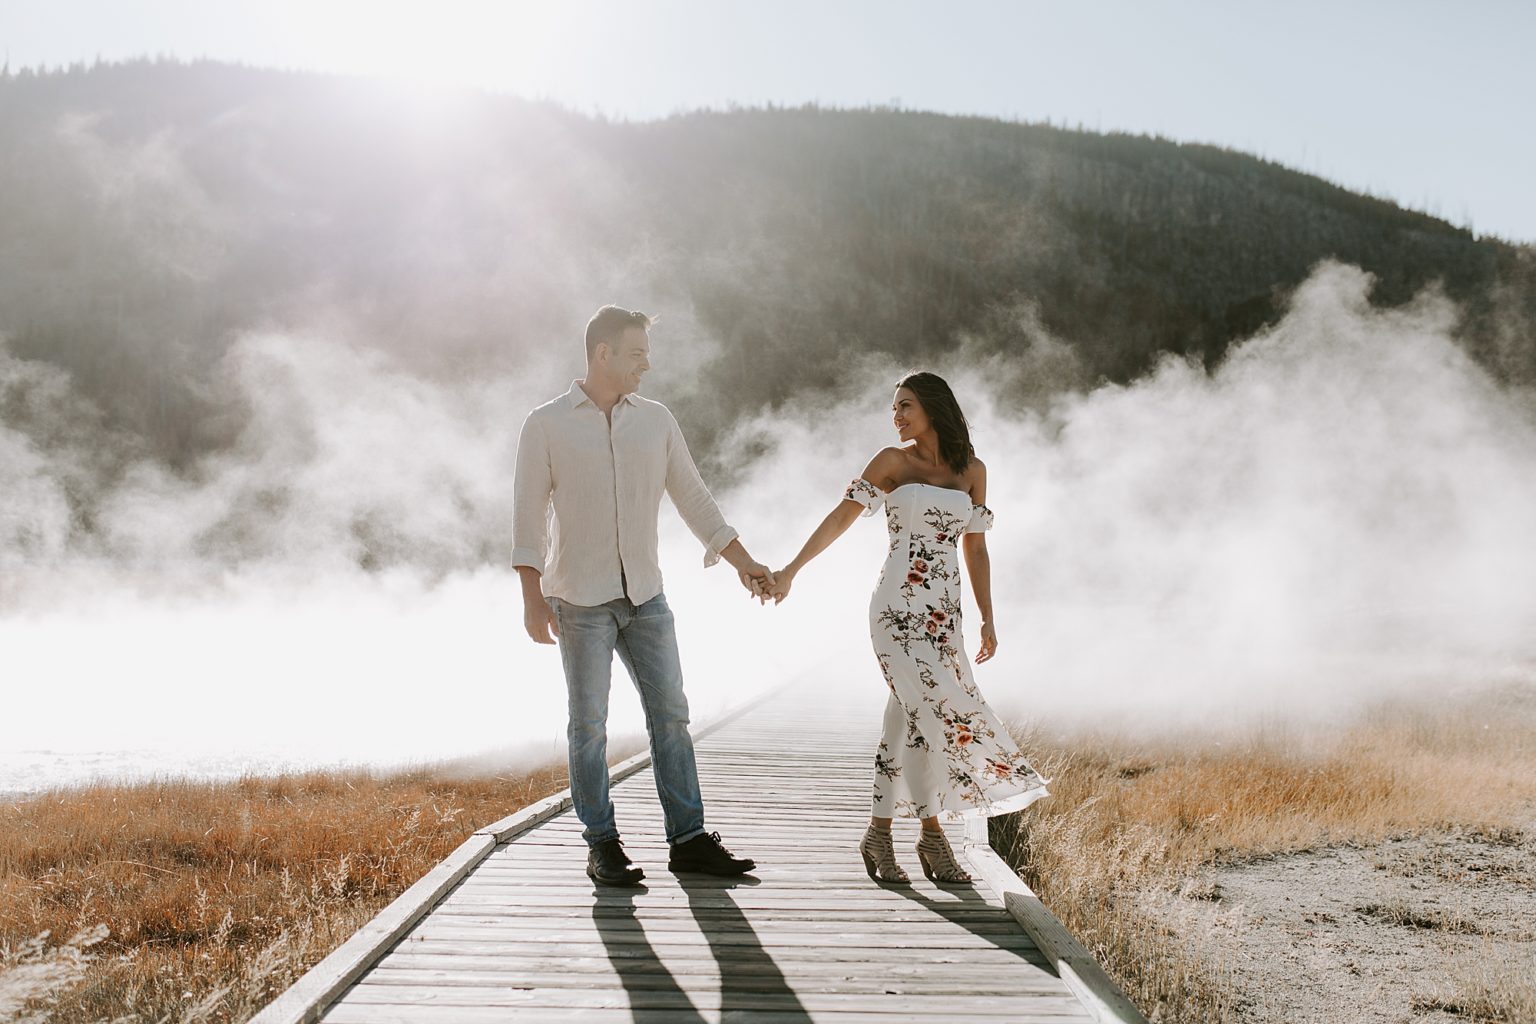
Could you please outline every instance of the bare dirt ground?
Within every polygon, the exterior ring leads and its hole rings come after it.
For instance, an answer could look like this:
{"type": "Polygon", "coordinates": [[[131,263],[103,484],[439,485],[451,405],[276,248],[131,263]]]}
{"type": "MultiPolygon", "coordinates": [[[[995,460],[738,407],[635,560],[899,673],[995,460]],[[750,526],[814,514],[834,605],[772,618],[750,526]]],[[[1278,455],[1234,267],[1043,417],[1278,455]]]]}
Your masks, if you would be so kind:
{"type": "Polygon", "coordinates": [[[1435,1024],[1481,1020],[1536,1021],[1536,823],[1524,829],[1464,830],[1395,837],[1376,844],[1345,844],[1211,868],[1181,893],[1144,907],[1171,928],[1171,939],[1228,973],[1239,998],[1233,1019],[1244,1024],[1435,1024]]]}

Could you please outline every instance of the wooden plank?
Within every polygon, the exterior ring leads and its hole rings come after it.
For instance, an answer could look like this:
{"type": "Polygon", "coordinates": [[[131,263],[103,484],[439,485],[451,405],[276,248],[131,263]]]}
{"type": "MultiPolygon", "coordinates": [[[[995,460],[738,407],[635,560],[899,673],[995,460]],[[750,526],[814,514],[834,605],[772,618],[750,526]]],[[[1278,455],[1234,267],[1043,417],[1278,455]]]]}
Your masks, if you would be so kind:
{"type": "MultiPolygon", "coordinates": [[[[863,830],[823,839],[807,835],[797,839],[780,835],[740,833],[728,835],[729,825],[720,827],[720,839],[729,848],[762,861],[763,870],[779,869],[809,871],[827,867],[836,868],[863,867],[857,847],[863,830]]],[[[540,827],[535,833],[518,838],[515,849],[503,847],[497,851],[495,865],[520,862],[525,856],[572,859],[584,868],[588,849],[577,830],[562,833],[540,827]]],[[[661,837],[630,833],[623,835],[624,850],[642,866],[664,871],[671,849],[661,837]]],[[[915,868],[918,860],[914,842],[899,841],[894,845],[897,858],[915,868]]],[[[759,875],[754,871],[741,883],[748,885],[759,875]]],[[[684,872],[682,878],[699,873],[684,872]]]]}
{"type": "Polygon", "coordinates": [[[707,961],[693,961],[694,970],[673,969],[658,963],[655,970],[591,972],[565,972],[556,960],[547,964],[542,972],[529,970],[525,965],[475,966],[460,962],[447,962],[434,966],[380,962],[369,974],[370,985],[391,986],[563,989],[576,988],[591,990],[606,988],[697,991],[722,988],[722,983],[737,993],[812,989],[817,992],[839,995],[951,995],[961,990],[974,997],[1018,997],[1027,993],[1063,997],[1060,986],[1008,984],[996,973],[974,972],[947,979],[913,971],[918,976],[902,978],[882,969],[860,977],[822,970],[780,969],[776,963],[746,962],[711,971],[707,961]]]}
{"type": "Polygon", "coordinates": [[[447,925],[431,925],[412,938],[412,943],[436,939],[473,941],[493,945],[499,943],[518,948],[540,943],[565,944],[597,938],[608,945],[641,944],[652,947],[671,946],[744,946],[761,948],[768,944],[778,950],[801,946],[823,947],[833,945],[860,947],[873,951],[898,948],[933,949],[981,949],[1030,950],[1037,947],[1030,937],[1021,933],[977,935],[964,927],[943,932],[893,933],[889,930],[849,934],[839,941],[825,933],[808,933],[789,930],[724,929],[712,926],[708,933],[684,930],[635,930],[601,929],[597,935],[585,936],[578,934],[509,932],[498,929],[469,929],[447,925]]]}
{"type": "MultiPolygon", "coordinates": [[[[770,894],[745,900],[733,900],[729,897],[707,898],[709,894],[702,894],[693,901],[678,895],[669,895],[662,892],[647,894],[647,900],[666,901],[674,906],[729,907],[739,910],[820,910],[827,913],[835,913],[841,910],[877,910],[881,907],[900,906],[901,897],[892,897],[887,900],[877,897],[856,898],[850,897],[839,900],[819,900],[794,894],[770,894]]],[[[529,892],[518,896],[518,906],[533,907],[563,906],[570,901],[571,895],[558,892],[529,892]]],[[[507,906],[507,899],[500,897],[460,897],[451,897],[460,907],[484,907],[507,906]]],[[[608,898],[602,893],[597,898],[608,898]]]]}
{"type": "MultiPolygon", "coordinates": [[[[861,835],[870,822],[868,817],[849,815],[840,819],[818,817],[815,804],[806,804],[806,808],[801,811],[780,815],[753,814],[753,821],[731,821],[731,834],[738,835],[748,832],[752,834],[783,835],[787,829],[793,829],[793,835],[814,834],[821,832],[834,832],[838,835],[861,835]]],[[[538,830],[555,836],[572,832],[581,835],[582,822],[563,816],[550,821],[538,830]]],[[[654,804],[633,809],[631,815],[654,810],[654,804]]],[[[624,814],[624,804],[613,804],[617,814],[624,814]]],[[[779,794],[780,800],[785,800],[786,794],[779,794]]],[[[711,808],[705,797],[705,808],[711,808]]]]}
{"type": "MultiPolygon", "coordinates": [[[[871,886],[866,874],[856,881],[848,878],[826,878],[807,874],[796,879],[752,886],[732,885],[712,876],[676,876],[654,871],[644,881],[646,897],[683,898],[730,898],[739,905],[755,899],[777,899],[810,895],[817,899],[868,899],[871,886]]],[[[612,899],[606,892],[599,891],[589,879],[555,872],[535,878],[504,874],[493,877],[476,874],[459,885],[452,894],[453,899],[481,896],[496,900],[515,899],[525,892],[563,892],[578,896],[612,899]]],[[[926,892],[927,899],[945,902],[949,897],[959,902],[989,903],[988,896],[971,889],[956,888],[947,890],[935,888],[926,892]]],[[[881,898],[885,903],[907,898],[904,894],[892,893],[881,898]]]]}
{"type": "MultiPolygon", "coordinates": [[[[726,974],[778,973],[801,978],[825,978],[833,982],[861,983],[868,978],[877,982],[897,978],[909,983],[933,983],[946,991],[996,983],[1016,991],[1021,983],[999,967],[1011,962],[1001,957],[986,957],[954,964],[942,973],[933,971],[926,960],[899,962],[867,960],[826,961],[806,958],[764,961],[760,957],[722,964],[712,958],[680,957],[675,960],[639,959],[621,966],[605,957],[566,957],[550,953],[543,955],[393,952],[381,959],[374,969],[461,969],[514,972],[526,978],[554,970],[574,984],[590,984],[592,978],[653,973],[719,975],[726,974]]],[[[1048,976],[1026,980],[1025,985],[1041,985],[1056,992],[1061,989],[1048,976]]]]}
{"type": "Polygon", "coordinates": [[[706,931],[682,929],[620,930],[615,928],[575,929],[566,934],[481,928],[464,928],[451,925],[436,926],[393,947],[393,951],[470,946],[513,952],[532,950],[546,944],[576,945],[602,942],[610,945],[691,946],[710,944],[721,946],[768,947],[784,951],[800,948],[840,947],[850,949],[952,949],[1001,950],[1017,956],[1039,948],[1030,938],[1016,930],[1013,935],[992,933],[979,935],[964,928],[935,932],[917,928],[896,936],[888,932],[863,932],[839,938],[835,933],[796,931],[790,928],[767,930],[747,929],[728,931],[711,924],[706,931]]]}
{"type": "Polygon", "coordinates": [[[555,926],[568,928],[591,927],[607,928],[627,922],[636,927],[663,929],[674,927],[729,927],[745,925],[783,928],[796,925],[813,930],[822,929],[834,934],[854,934],[862,931],[889,932],[888,923],[913,922],[929,925],[935,932],[962,929],[977,933],[995,929],[1000,932],[1017,932],[1018,924],[1007,912],[990,906],[980,909],[964,908],[953,914],[939,914],[926,907],[869,910],[857,919],[792,909],[786,913],[746,915],[737,907],[709,908],[675,907],[647,908],[674,913],[634,913],[623,907],[619,912],[602,914],[547,912],[548,907],[533,911],[513,906],[484,912],[477,908],[444,908],[431,916],[461,927],[477,926],[514,929],[555,926]]]}
{"type": "MultiPolygon", "coordinates": [[[[510,1018],[506,1007],[353,1005],[339,1002],[326,1019],[333,1024],[506,1024],[510,1018]]],[[[702,1024],[705,1017],[674,1008],[659,1010],[637,1009],[558,1008],[520,1008],[515,1018],[518,1024],[702,1024]]],[[[941,1015],[917,1019],[912,1012],[898,1009],[885,1011],[855,1010],[848,1011],[820,1010],[815,1014],[815,1024],[950,1024],[955,1019],[941,1015]]],[[[808,1024],[811,1019],[804,1011],[765,1010],[731,1007],[710,1015],[710,1020],[726,1024],[808,1024]]],[[[1066,1021],[1089,1020],[1078,1011],[1043,1011],[1024,1014],[1006,1011],[1001,1014],[967,1014],[974,1019],[1008,1021],[1012,1024],[1062,1024],[1066,1021]]]]}
{"type": "MultiPolygon", "coordinates": [[[[545,919],[566,916],[605,918],[625,917],[639,919],[685,914],[703,920],[743,916],[743,906],[733,901],[708,905],[684,900],[628,902],[599,899],[605,894],[593,893],[592,899],[561,904],[525,905],[510,899],[500,903],[442,903],[440,910],[445,916],[491,920],[545,919]]],[[[927,903],[909,900],[904,903],[869,905],[859,908],[850,903],[837,904],[840,913],[863,914],[870,920],[881,922],[908,919],[927,922],[942,920],[957,922],[996,921],[1015,927],[1004,909],[989,901],[982,903],[927,903]]],[[[790,904],[770,912],[751,916],[770,920],[812,913],[821,921],[834,925],[856,921],[861,918],[834,918],[823,912],[813,912],[798,904],[790,904]]]]}
{"type": "MultiPolygon", "coordinates": [[[[403,984],[352,988],[342,1001],[352,1005],[400,1005],[423,1004],[438,1007],[576,1007],[596,1009],[690,1009],[718,1011],[733,994],[702,986],[698,991],[666,990],[541,989],[517,986],[421,986],[403,984]]],[[[900,1006],[916,1019],[929,1018],[955,1020],[979,1015],[996,1017],[1050,1011],[1081,1015],[1081,1006],[1073,996],[1029,993],[1013,996],[973,996],[951,992],[939,995],[890,993],[876,999],[864,994],[809,992],[799,993],[782,988],[751,993],[753,1008],[809,1011],[874,1009],[900,1006]]]]}
{"type": "MultiPolygon", "coordinates": [[[[808,850],[825,859],[857,856],[856,848],[863,829],[850,830],[840,835],[819,836],[809,835],[796,837],[784,831],[764,832],[733,831],[728,824],[721,832],[721,840],[728,845],[745,841],[764,847],[780,851],[808,850]]],[[[585,857],[586,847],[580,838],[581,829],[540,828],[536,832],[520,837],[517,841],[520,846],[546,846],[557,845],[580,851],[585,857]]],[[[651,836],[631,830],[623,834],[622,841],[626,850],[668,851],[668,844],[659,836],[651,836]]],[[[620,828],[624,828],[624,821],[620,820],[620,828]]]]}
{"type": "MultiPolygon", "coordinates": [[[[606,907],[557,907],[523,908],[512,906],[488,912],[458,908],[436,908],[432,914],[448,922],[486,923],[501,927],[533,926],[545,922],[573,927],[589,925],[599,928],[616,921],[635,921],[648,926],[667,927],[674,923],[703,927],[740,920],[745,916],[735,908],[704,908],[672,905],[663,907],[622,908],[606,907]]],[[[853,931],[870,924],[888,927],[893,925],[934,924],[936,919],[968,927],[1006,923],[1006,927],[1017,928],[1018,924],[1001,909],[958,908],[942,912],[920,907],[909,909],[897,907],[860,911],[840,910],[835,918],[821,911],[794,908],[774,911],[772,915],[754,914],[749,919],[754,926],[759,922],[802,923],[824,926],[833,933],[844,926],[853,931]]]]}
{"type": "MultiPolygon", "coordinates": [[[[473,876],[474,885],[533,885],[544,884],[587,885],[589,893],[598,891],[584,873],[585,858],[575,862],[567,853],[564,857],[545,859],[527,858],[517,863],[489,867],[482,863],[473,876]]],[[[752,888],[778,889],[819,883],[829,888],[851,890],[869,887],[871,883],[861,865],[831,864],[824,867],[785,869],[773,868],[754,873],[760,884],[752,888]]],[[[708,888],[739,891],[744,886],[728,884],[730,880],[700,875],[680,875],[658,868],[648,872],[643,884],[645,892],[660,889],[684,889],[692,891],[708,888]]],[[[926,896],[941,891],[936,884],[919,881],[913,891],[926,896]]],[[[1001,910],[1001,902],[993,898],[988,901],[1001,910]]]]}
{"type": "MultiPolygon", "coordinates": [[[[878,957],[872,957],[868,946],[830,945],[774,948],[772,956],[775,962],[921,963],[945,967],[978,959],[986,959],[1000,967],[1028,962],[1033,963],[1042,959],[1036,947],[1002,950],[992,947],[952,949],[925,947],[881,946],[878,957]]],[[[604,957],[657,961],[657,953],[647,944],[587,942],[562,943],[559,947],[502,941],[429,939],[407,939],[393,950],[448,955],[527,957],[604,957]]],[[[722,947],[712,952],[704,946],[682,946],[668,953],[668,961],[709,957],[719,960],[743,959],[762,960],[764,951],[750,947],[722,947]]]]}

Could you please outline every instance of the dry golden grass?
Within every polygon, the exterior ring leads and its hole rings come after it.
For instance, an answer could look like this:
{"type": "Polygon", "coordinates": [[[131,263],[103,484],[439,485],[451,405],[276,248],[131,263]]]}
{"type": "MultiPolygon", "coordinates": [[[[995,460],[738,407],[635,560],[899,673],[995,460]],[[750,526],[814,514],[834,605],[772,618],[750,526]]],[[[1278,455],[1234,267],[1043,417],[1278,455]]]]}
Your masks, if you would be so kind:
{"type": "Polygon", "coordinates": [[[1522,962],[1504,962],[1491,956],[1460,965],[1448,994],[1423,996],[1414,1000],[1413,1008],[1419,1012],[1441,1011],[1475,1021],[1509,1022],[1519,1024],[1536,1020],[1536,962],[1536,957],[1528,957],[1522,962]]]}
{"type": "Polygon", "coordinates": [[[567,785],[564,766],[465,779],[427,769],[385,775],[323,773],[222,783],[175,782],[100,786],[50,794],[0,808],[0,1020],[26,1006],[59,1021],[240,1021],[246,1019],[462,842],[471,832],[567,785]]]}
{"type": "MultiPolygon", "coordinates": [[[[1137,909],[1137,894],[1177,891],[1198,895],[1202,867],[1347,841],[1366,842],[1404,833],[1461,828],[1503,833],[1536,819],[1536,691],[1512,688],[1430,703],[1391,703],[1369,707],[1345,725],[1287,729],[1270,724],[1239,735],[1183,735],[1132,739],[1123,734],[1031,735],[1023,739],[1053,783],[1053,797],[1016,816],[994,821],[993,842],[1065,925],[1080,937],[1150,1018],[1191,1023],[1231,1019],[1237,994],[1217,959],[1180,948],[1157,918],[1137,909]]],[[[1523,995],[1501,982],[1507,1001],[1536,998],[1528,981],[1523,995]]]]}

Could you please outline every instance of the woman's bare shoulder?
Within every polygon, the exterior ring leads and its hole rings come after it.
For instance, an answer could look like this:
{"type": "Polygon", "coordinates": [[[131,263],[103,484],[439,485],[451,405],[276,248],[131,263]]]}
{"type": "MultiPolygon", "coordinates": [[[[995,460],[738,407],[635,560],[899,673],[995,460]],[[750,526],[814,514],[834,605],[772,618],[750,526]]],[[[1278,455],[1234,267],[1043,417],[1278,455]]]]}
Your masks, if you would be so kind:
{"type": "Polygon", "coordinates": [[[869,462],[862,473],[863,479],[888,492],[893,486],[899,470],[907,458],[906,452],[902,448],[893,446],[881,449],[869,462]]]}
{"type": "Polygon", "coordinates": [[[985,463],[978,457],[973,456],[962,478],[973,503],[979,505],[985,504],[987,474],[985,463]]]}

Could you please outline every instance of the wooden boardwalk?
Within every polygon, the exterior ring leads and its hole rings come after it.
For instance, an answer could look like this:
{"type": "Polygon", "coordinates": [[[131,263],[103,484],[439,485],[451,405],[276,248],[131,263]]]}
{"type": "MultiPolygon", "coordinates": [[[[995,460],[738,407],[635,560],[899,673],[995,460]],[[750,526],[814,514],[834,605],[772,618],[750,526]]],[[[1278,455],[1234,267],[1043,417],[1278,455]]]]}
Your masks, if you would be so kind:
{"type": "Polygon", "coordinates": [[[332,1024],[465,1024],[536,1021],[781,1024],[816,1021],[885,1022],[1141,1020],[1068,936],[1054,933],[1042,907],[987,848],[966,847],[977,885],[937,887],[921,877],[914,850],[916,823],[897,821],[898,856],[915,880],[911,887],[875,885],[865,874],[856,847],[868,819],[871,760],[881,705],[831,706],[804,690],[784,692],[700,736],[696,749],[708,823],[734,852],[757,859],[756,873],[736,880],[670,874],[650,766],[640,757],[612,790],[627,850],[648,875],[641,888],[596,887],[586,876],[581,826],[564,800],[522,815],[504,832],[487,831],[459,868],[422,881],[377,920],[256,1018],[256,1024],[323,1020],[332,1024]]]}

